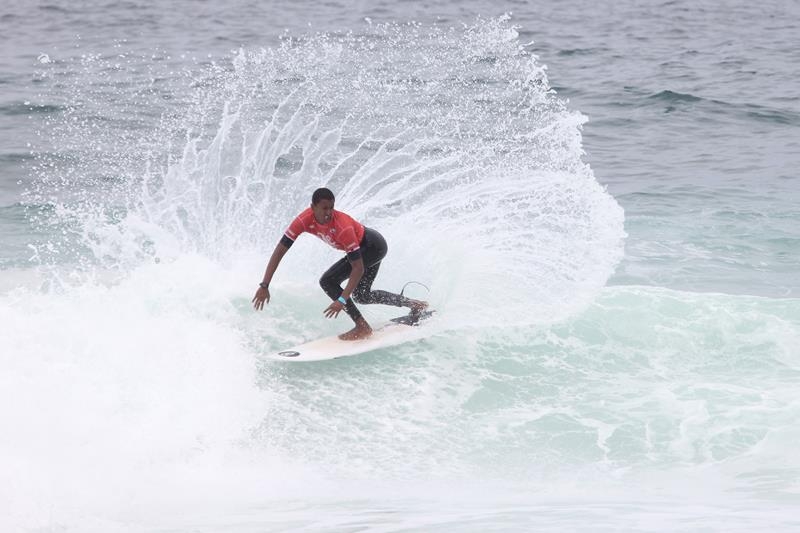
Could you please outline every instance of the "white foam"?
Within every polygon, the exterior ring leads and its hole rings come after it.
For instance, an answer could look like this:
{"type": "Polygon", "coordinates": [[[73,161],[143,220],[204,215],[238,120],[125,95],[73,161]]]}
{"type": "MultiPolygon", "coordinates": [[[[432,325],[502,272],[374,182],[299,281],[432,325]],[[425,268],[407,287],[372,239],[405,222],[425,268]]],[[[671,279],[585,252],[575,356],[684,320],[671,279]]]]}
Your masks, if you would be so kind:
{"type": "MultiPolygon", "coordinates": [[[[239,281],[203,258],[187,256],[175,262],[141,267],[117,285],[84,284],[55,293],[20,288],[0,298],[0,320],[4,324],[0,353],[0,425],[10,429],[0,444],[5,498],[13,515],[35,518],[29,525],[71,512],[99,514],[119,508],[136,508],[138,502],[192,500],[223,497],[212,485],[230,485],[241,470],[264,464],[263,449],[251,456],[246,451],[249,430],[259,424],[271,395],[259,389],[256,382],[256,358],[230,299],[242,289],[239,281]]],[[[280,472],[274,468],[259,470],[266,479],[280,478],[280,472]]]]}

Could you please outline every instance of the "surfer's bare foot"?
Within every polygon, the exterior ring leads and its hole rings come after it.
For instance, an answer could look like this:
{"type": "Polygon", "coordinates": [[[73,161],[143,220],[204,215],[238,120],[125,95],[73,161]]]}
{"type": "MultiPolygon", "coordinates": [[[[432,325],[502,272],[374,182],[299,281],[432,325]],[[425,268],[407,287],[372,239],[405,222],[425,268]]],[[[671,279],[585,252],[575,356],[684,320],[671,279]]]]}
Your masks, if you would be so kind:
{"type": "Polygon", "coordinates": [[[358,340],[370,337],[372,334],[372,329],[366,321],[362,317],[356,322],[356,326],[351,330],[345,333],[338,335],[339,339],[348,341],[351,340],[358,340]]]}

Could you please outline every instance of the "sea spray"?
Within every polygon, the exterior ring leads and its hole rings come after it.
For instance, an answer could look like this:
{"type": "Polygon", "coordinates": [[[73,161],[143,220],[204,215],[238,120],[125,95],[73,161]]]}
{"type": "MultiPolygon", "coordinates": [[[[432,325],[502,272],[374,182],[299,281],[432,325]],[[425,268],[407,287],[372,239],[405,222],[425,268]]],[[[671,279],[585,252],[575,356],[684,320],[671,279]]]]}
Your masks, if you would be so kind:
{"type": "MultiPolygon", "coordinates": [[[[194,88],[183,113],[162,117],[159,126],[115,147],[128,167],[119,171],[115,205],[94,201],[62,209],[93,261],[126,271],[144,261],[167,260],[191,251],[223,262],[254,251],[267,256],[290,219],[308,204],[312,190],[327,185],[337,194],[337,206],[385,234],[391,247],[380,281],[396,288],[412,278],[435,288],[430,297],[459,324],[534,323],[561,319],[588,305],[611,274],[622,253],[623,211],[595,180],[590,168],[581,159],[580,127],[586,118],[571,110],[549,87],[544,67],[518,40],[515,28],[503,17],[458,28],[429,27],[417,24],[368,26],[364,33],[320,34],[285,38],[279,47],[252,51],[239,50],[229,63],[214,63],[191,74],[194,88]]],[[[280,272],[277,279],[314,279],[331,261],[330,253],[311,253],[280,272]]],[[[85,123],[78,120],[73,134],[81,134],[85,123]]]]}

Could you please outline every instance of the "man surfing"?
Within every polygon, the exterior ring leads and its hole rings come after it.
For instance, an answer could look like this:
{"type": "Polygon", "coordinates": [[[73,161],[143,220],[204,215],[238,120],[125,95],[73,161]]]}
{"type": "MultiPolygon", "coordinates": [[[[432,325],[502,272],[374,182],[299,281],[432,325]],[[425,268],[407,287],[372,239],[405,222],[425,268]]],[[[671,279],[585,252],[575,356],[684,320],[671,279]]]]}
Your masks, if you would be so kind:
{"type": "Polygon", "coordinates": [[[263,310],[264,303],[270,300],[269,284],[282,258],[300,234],[305,232],[313,234],[333,247],[347,254],[333,265],[321,276],[320,285],[333,302],[324,310],[325,317],[334,318],[344,309],[355,323],[355,328],[338,336],[343,340],[355,340],[367,338],[372,334],[372,329],[353,302],[366,304],[377,303],[399,307],[410,307],[412,316],[420,316],[428,306],[427,302],[407,298],[401,295],[371,288],[381,263],[387,252],[387,243],[378,231],[364,226],[345,213],[334,210],[335,197],[328,188],[318,188],[312,195],[311,205],[294,219],[272,253],[263,278],[252,301],[256,310],[263,310]],[[341,282],[347,279],[346,287],[342,289],[341,282]]]}

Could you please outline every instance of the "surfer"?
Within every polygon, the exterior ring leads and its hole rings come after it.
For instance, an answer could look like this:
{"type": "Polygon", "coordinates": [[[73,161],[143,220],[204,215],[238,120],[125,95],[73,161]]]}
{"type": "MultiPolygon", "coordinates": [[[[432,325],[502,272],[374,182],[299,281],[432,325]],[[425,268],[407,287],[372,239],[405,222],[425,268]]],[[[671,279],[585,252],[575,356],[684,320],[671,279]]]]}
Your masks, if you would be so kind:
{"type": "Polygon", "coordinates": [[[427,302],[412,299],[396,294],[371,288],[381,263],[387,252],[387,243],[378,231],[364,226],[345,213],[334,210],[335,196],[328,188],[318,188],[312,195],[311,205],[294,219],[276,246],[268,263],[263,279],[252,300],[255,310],[262,310],[264,303],[270,300],[269,284],[282,258],[302,232],[313,234],[334,248],[346,252],[346,256],[335,263],[321,276],[320,285],[333,302],[324,310],[325,317],[334,318],[343,310],[355,321],[355,328],[338,336],[343,340],[355,340],[370,337],[372,329],[353,302],[368,304],[376,303],[411,308],[411,316],[420,316],[428,306],[427,302]],[[341,284],[343,280],[349,280],[343,290],[341,284]]]}

